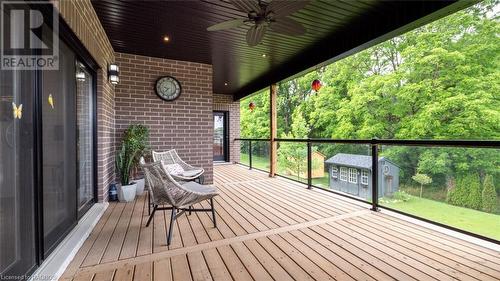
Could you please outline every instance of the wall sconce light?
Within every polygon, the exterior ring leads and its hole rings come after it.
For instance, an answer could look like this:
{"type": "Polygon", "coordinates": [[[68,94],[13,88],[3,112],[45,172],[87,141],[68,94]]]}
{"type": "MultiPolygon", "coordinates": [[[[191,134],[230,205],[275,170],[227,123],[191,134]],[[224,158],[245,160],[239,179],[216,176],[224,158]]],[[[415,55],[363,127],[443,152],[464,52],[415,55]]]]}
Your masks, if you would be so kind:
{"type": "Polygon", "coordinates": [[[112,63],[114,64],[110,64],[108,68],[108,76],[109,82],[115,85],[117,85],[119,82],[119,68],[116,64],[112,63]]]}
{"type": "Polygon", "coordinates": [[[76,77],[77,81],[81,81],[81,82],[85,81],[85,73],[82,71],[77,71],[76,73],[76,77]]]}
{"type": "Polygon", "coordinates": [[[85,71],[84,73],[85,67],[82,63],[78,62],[76,62],[76,71],[75,69],[76,75],[76,80],[80,82],[84,82],[86,78],[85,71]]]}

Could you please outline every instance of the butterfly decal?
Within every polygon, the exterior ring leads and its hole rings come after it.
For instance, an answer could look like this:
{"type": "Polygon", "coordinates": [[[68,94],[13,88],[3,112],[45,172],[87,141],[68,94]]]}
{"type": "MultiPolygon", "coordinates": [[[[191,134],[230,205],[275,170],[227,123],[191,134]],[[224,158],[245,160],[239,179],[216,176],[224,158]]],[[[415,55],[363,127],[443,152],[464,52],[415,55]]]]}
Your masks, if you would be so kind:
{"type": "Polygon", "coordinates": [[[13,115],[14,119],[21,119],[22,117],[22,109],[23,105],[21,103],[18,107],[13,101],[12,103],[13,111],[13,115]]]}
{"type": "Polygon", "coordinates": [[[54,109],[54,100],[51,94],[49,94],[48,98],[48,102],[52,109],[54,109]]]}

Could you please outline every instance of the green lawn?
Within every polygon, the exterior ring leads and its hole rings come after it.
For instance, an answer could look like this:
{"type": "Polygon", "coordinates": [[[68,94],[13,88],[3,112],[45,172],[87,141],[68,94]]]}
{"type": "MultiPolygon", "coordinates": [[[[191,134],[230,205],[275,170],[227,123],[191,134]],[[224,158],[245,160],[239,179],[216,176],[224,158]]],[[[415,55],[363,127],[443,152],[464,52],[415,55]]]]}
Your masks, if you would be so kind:
{"type": "Polygon", "coordinates": [[[313,178],[312,180],[312,184],[319,187],[325,188],[329,188],[329,173],[327,172],[325,172],[325,176],[324,176],[320,178],[313,178]]]}
{"type": "MultiPolygon", "coordinates": [[[[252,155],[252,166],[269,172],[269,159],[268,157],[252,155]]],[[[320,178],[314,178],[312,182],[314,186],[315,185],[321,187],[328,188],[329,186],[328,176],[328,172],[326,172],[324,177],[320,178]]],[[[299,180],[307,183],[307,179],[298,179],[296,176],[286,175],[285,171],[279,167],[278,168],[278,174],[291,178],[295,180],[299,180]]],[[[240,158],[240,163],[247,165],[249,165],[249,158],[247,153],[241,153],[240,158]]]]}
{"type": "MultiPolygon", "coordinates": [[[[268,171],[269,169],[269,158],[267,157],[252,155],[252,167],[268,171]]],[[[240,163],[247,165],[249,165],[249,158],[248,154],[242,153],[241,152],[240,159],[240,163]]]]}
{"type": "Polygon", "coordinates": [[[442,202],[411,196],[411,200],[404,202],[387,202],[382,204],[382,205],[424,218],[462,229],[496,239],[500,241],[500,215],[487,213],[475,210],[455,206],[442,202]]]}
{"type": "MultiPolygon", "coordinates": [[[[455,206],[442,202],[411,196],[411,200],[404,202],[392,202],[388,200],[382,205],[424,218],[452,226],[499,240],[500,240],[500,215],[487,213],[475,210],[455,206]]],[[[268,157],[252,155],[252,161],[253,167],[265,170],[269,170],[269,161],[268,157]]],[[[313,179],[313,184],[322,187],[328,187],[328,175],[322,178],[313,179]]],[[[248,165],[249,162],[248,155],[242,153],[240,162],[248,165]]],[[[283,171],[280,172],[284,175],[283,171]]]]}

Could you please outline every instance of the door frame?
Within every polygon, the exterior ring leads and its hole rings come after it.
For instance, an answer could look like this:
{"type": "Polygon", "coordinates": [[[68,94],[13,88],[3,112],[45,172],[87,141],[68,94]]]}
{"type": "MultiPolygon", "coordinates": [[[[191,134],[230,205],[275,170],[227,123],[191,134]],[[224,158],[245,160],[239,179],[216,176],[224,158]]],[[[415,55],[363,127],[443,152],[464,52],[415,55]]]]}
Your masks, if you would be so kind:
{"type": "Polygon", "coordinates": [[[230,131],[229,124],[229,120],[230,116],[229,115],[229,111],[214,110],[212,116],[218,115],[222,115],[224,119],[223,126],[223,153],[224,155],[222,159],[215,159],[215,157],[213,157],[213,161],[218,161],[229,162],[230,157],[229,140],[229,135],[230,131]]]}

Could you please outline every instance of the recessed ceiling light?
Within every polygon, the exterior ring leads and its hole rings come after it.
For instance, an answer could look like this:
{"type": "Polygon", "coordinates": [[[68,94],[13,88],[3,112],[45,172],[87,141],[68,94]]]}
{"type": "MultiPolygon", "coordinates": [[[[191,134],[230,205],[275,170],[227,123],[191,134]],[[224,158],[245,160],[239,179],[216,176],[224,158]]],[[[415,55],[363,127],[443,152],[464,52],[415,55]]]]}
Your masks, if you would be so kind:
{"type": "Polygon", "coordinates": [[[169,36],[164,36],[163,39],[164,42],[169,42],[170,40],[169,36]]]}
{"type": "Polygon", "coordinates": [[[262,57],[265,58],[268,56],[266,54],[262,54],[262,57]]]}
{"type": "Polygon", "coordinates": [[[226,86],[229,84],[226,82],[223,84],[226,86]]]}

